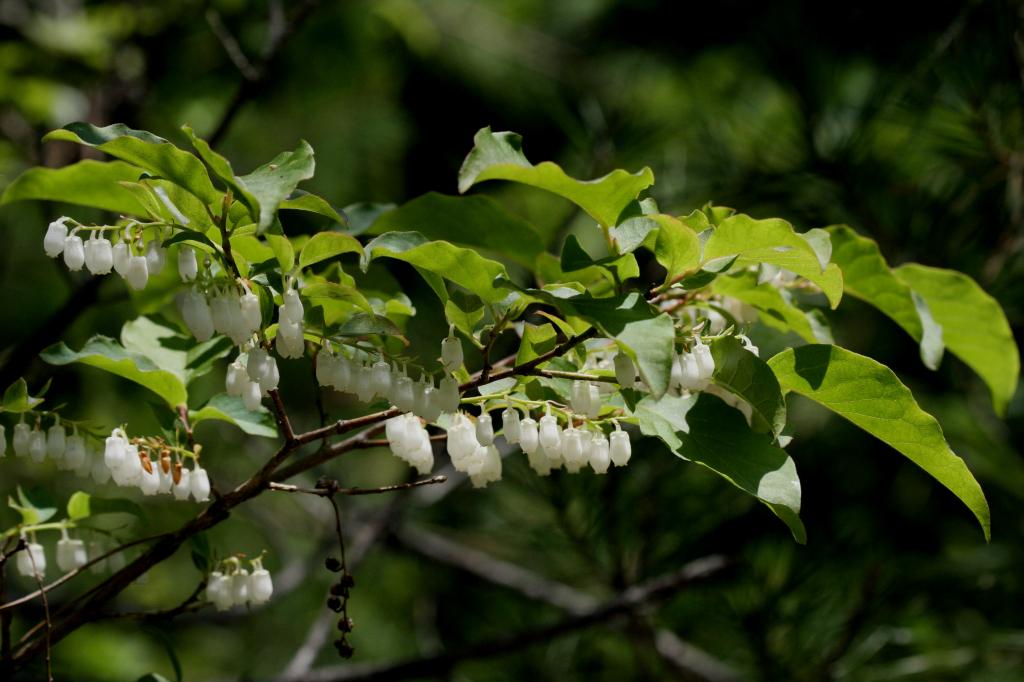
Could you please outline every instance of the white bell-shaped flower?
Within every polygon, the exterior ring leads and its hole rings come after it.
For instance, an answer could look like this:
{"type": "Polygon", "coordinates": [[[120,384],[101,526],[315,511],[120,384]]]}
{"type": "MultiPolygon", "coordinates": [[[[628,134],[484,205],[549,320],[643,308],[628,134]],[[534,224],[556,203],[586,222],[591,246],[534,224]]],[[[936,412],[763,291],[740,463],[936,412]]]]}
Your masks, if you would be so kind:
{"type": "Polygon", "coordinates": [[[243,390],[242,397],[245,408],[250,411],[256,411],[261,407],[262,395],[262,391],[259,383],[254,381],[248,381],[243,390]]]}
{"type": "Polygon", "coordinates": [[[249,599],[252,604],[263,604],[270,600],[273,593],[273,585],[271,575],[257,560],[256,566],[249,577],[249,582],[248,591],[249,599]]]}
{"type": "Polygon", "coordinates": [[[144,471],[141,461],[141,456],[137,445],[130,443],[125,448],[125,457],[124,462],[118,470],[112,470],[111,472],[118,485],[132,487],[140,485],[144,471]]]}
{"type": "Polygon", "coordinates": [[[65,239],[63,254],[65,265],[70,271],[80,271],[85,263],[85,253],[83,241],[77,234],[72,234],[65,239]]]}
{"type": "Polygon", "coordinates": [[[583,444],[580,431],[571,425],[562,432],[560,453],[563,460],[569,473],[575,473],[579,471],[586,462],[583,449],[583,444]]]}
{"type": "Polygon", "coordinates": [[[411,412],[416,405],[415,394],[416,388],[413,381],[410,377],[403,375],[399,375],[395,380],[393,389],[391,393],[391,402],[400,410],[407,412],[411,412]]]}
{"type": "Polygon", "coordinates": [[[573,411],[579,414],[587,414],[590,410],[590,401],[589,382],[579,380],[575,380],[572,385],[571,396],[571,406],[573,411]]]}
{"type": "Polygon", "coordinates": [[[268,359],[266,368],[259,382],[262,391],[265,392],[279,388],[280,374],[276,360],[271,355],[268,359]]]}
{"type": "Polygon", "coordinates": [[[65,222],[69,218],[63,217],[50,223],[45,236],[43,244],[46,255],[52,258],[56,258],[63,252],[68,234],[68,229],[65,222]]]}
{"type": "Polygon", "coordinates": [[[159,478],[158,492],[161,494],[167,494],[171,493],[174,485],[171,461],[169,457],[162,457],[155,464],[159,478]]]}
{"type": "Polygon", "coordinates": [[[250,382],[245,367],[242,363],[240,358],[236,358],[227,368],[225,385],[226,393],[230,396],[241,397],[250,382]]]}
{"type": "Polygon", "coordinates": [[[437,421],[440,417],[442,413],[442,406],[439,392],[432,384],[427,384],[423,390],[423,403],[420,415],[425,421],[432,423],[437,421]]]}
{"type": "Polygon", "coordinates": [[[130,247],[127,241],[121,241],[114,245],[112,249],[113,259],[113,267],[115,272],[122,277],[127,277],[129,262],[131,255],[130,247]]]}
{"type": "Polygon", "coordinates": [[[616,430],[611,433],[609,438],[610,442],[609,451],[609,456],[612,463],[616,466],[623,466],[627,464],[631,456],[631,446],[628,434],[620,429],[616,422],[616,430]]]}
{"type": "Polygon", "coordinates": [[[352,378],[353,366],[351,361],[343,355],[339,354],[336,358],[336,362],[330,375],[329,380],[329,385],[340,391],[345,391],[350,389],[352,378]]]}
{"type": "Polygon", "coordinates": [[[93,237],[86,241],[84,246],[85,252],[85,264],[90,273],[96,275],[100,275],[109,273],[113,266],[113,253],[111,244],[109,240],[101,237],[97,237],[98,233],[94,232],[93,237]]]}
{"type": "Polygon", "coordinates": [[[187,327],[196,339],[201,342],[209,340],[213,335],[215,330],[210,306],[205,296],[195,289],[184,294],[180,299],[180,310],[187,327]]]}
{"type": "Polygon", "coordinates": [[[547,414],[540,419],[539,428],[539,439],[541,447],[548,453],[560,452],[561,442],[561,430],[555,416],[550,413],[550,404],[547,407],[547,414]]]}
{"type": "Polygon", "coordinates": [[[232,331],[232,302],[228,295],[217,289],[210,301],[210,308],[214,328],[219,334],[230,335],[232,331]]]}
{"type": "Polygon", "coordinates": [[[506,441],[510,444],[515,444],[519,442],[520,438],[520,416],[518,411],[510,406],[503,411],[501,416],[503,431],[506,441]]]}
{"type": "Polygon", "coordinates": [[[211,488],[207,472],[196,463],[191,473],[189,484],[193,499],[197,502],[205,502],[209,500],[211,488]]]}
{"type": "Polygon", "coordinates": [[[148,281],[149,275],[149,268],[146,256],[131,256],[129,259],[125,279],[129,286],[135,290],[140,290],[144,289],[148,281]]]}
{"type": "Polygon", "coordinates": [[[610,460],[610,451],[609,442],[603,434],[598,434],[593,437],[588,453],[589,464],[595,473],[600,474],[605,474],[609,468],[610,460]]]}
{"type": "Polygon", "coordinates": [[[455,377],[449,375],[442,378],[439,384],[438,388],[440,404],[442,413],[449,414],[457,413],[460,402],[459,384],[455,377]]]}
{"type": "Polygon", "coordinates": [[[245,606],[249,601],[249,575],[247,570],[243,568],[239,568],[237,572],[231,576],[231,593],[233,605],[238,606],[245,606]]]}
{"type": "Polygon", "coordinates": [[[195,250],[190,246],[183,244],[179,246],[177,258],[178,272],[180,277],[183,282],[194,282],[198,275],[198,261],[195,250]]]}
{"type": "Polygon", "coordinates": [[[105,463],[103,457],[96,457],[91,461],[90,470],[90,475],[97,484],[103,484],[108,482],[111,478],[111,472],[105,463]]]}
{"type": "Polygon", "coordinates": [[[25,549],[17,553],[17,568],[20,575],[28,577],[32,577],[40,580],[44,577],[46,568],[46,559],[44,550],[41,544],[34,542],[28,542],[25,549]]]}
{"type": "Polygon", "coordinates": [[[207,600],[214,604],[217,611],[225,611],[231,608],[234,603],[231,578],[218,571],[211,572],[210,578],[207,584],[206,595],[207,600]]]}
{"type": "Polygon", "coordinates": [[[703,390],[707,385],[707,381],[702,378],[700,368],[696,356],[692,353],[684,353],[679,356],[679,362],[681,369],[681,377],[679,385],[682,389],[689,391],[696,391],[703,390]]]}
{"type": "Polygon", "coordinates": [[[161,246],[158,238],[155,238],[148,243],[145,256],[148,268],[148,274],[157,275],[162,271],[166,263],[166,250],[161,246]]]}
{"type": "Polygon", "coordinates": [[[519,444],[524,453],[528,454],[535,453],[539,448],[539,440],[538,425],[535,420],[528,416],[522,419],[519,423],[519,444]]]}
{"type": "Polygon", "coordinates": [[[474,453],[480,446],[476,439],[474,425],[461,413],[454,418],[452,426],[448,429],[447,450],[454,466],[457,470],[464,471],[466,466],[465,462],[472,457],[474,453]]]}
{"type": "Polygon", "coordinates": [[[483,487],[492,482],[500,480],[502,471],[501,456],[494,444],[487,446],[481,446],[476,455],[476,460],[467,471],[474,487],[478,488],[483,487]]]}
{"type": "Polygon", "coordinates": [[[696,360],[700,374],[700,378],[705,381],[709,381],[714,373],[715,366],[710,347],[702,343],[700,339],[696,339],[692,352],[696,360]]]}
{"type": "Polygon", "coordinates": [[[624,388],[631,388],[635,385],[637,374],[636,368],[631,358],[623,352],[619,350],[614,359],[614,366],[616,381],[624,388]]]}
{"type": "Polygon", "coordinates": [[[248,333],[254,333],[260,329],[262,325],[262,316],[259,299],[247,286],[243,285],[245,290],[239,301],[239,305],[244,325],[248,333]]]}
{"type": "Polygon", "coordinates": [[[490,446],[494,440],[494,432],[492,419],[489,413],[483,411],[476,421],[475,432],[477,442],[483,446],[490,446]]]}
{"type": "Polygon", "coordinates": [[[31,433],[30,426],[22,421],[15,425],[12,437],[12,448],[16,456],[21,457],[29,456],[29,444],[31,433]]]}
{"type": "Polygon", "coordinates": [[[304,309],[298,290],[289,288],[283,293],[283,303],[280,309],[281,318],[292,322],[301,324],[304,317],[304,309]]]}
{"type": "Polygon", "coordinates": [[[246,367],[248,376],[251,381],[259,382],[267,371],[271,359],[268,353],[262,348],[257,346],[251,349],[247,354],[246,367]]]}
{"type": "Polygon", "coordinates": [[[127,439],[125,438],[124,433],[121,429],[115,428],[105,442],[104,456],[103,460],[107,468],[111,470],[120,468],[124,463],[126,456],[127,439]]]}
{"type": "Polygon", "coordinates": [[[64,468],[70,470],[77,470],[82,466],[83,462],[86,458],[86,448],[84,439],[74,431],[66,440],[65,455],[63,460],[64,468]]]}
{"type": "Polygon", "coordinates": [[[602,405],[600,389],[596,383],[588,383],[587,389],[589,393],[588,409],[584,414],[590,419],[597,419],[600,413],[602,405]]]}
{"type": "Polygon", "coordinates": [[[36,428],[31,432],[29,442],[29,454],[32,460],[36,462],[41,462],[45,459],[47,452],[46,434],[40,429],[36,428]]]}
{"type": "Polygon", "coordinates": [[[59,423],[59,419],[55,419],[54,423],[47,432],[46,444],[47,454],[53,459],[59,461],[64,457],[66,449],[66,433],[64,427],[59,423]]]}
{"type": "Polygon", "coordinates": [[[318,385],[322,387],[328,387],[332,385],[332,381],[338,360],[325,345],[315,356],[315,375],[318,385]]]}
{"type": "Polygon", "coordinates": [[[409,450],[410,444],[409,431],[407,427],[406,415],[402,414],[389,419],[385,423],[385,436],[393,453],[401,457],[409,450]]]}
{"type": "Polygon", "coordinates": [[[140,491],[146,496],[151,496],[157,494],[160,488],[161,482],[158,470],[159,463],[155,463],[147,457],[143,456],[145,461],[139,461],[142,465],[142,472],[139,484],[140,491]]]}
{"type": "Polygon", "coordinates": [[[304,332],[301,322],[293,322],[281,317],[279,321],[277,336],[275,340],[275,346],[279,354],[285,358],[298,358],[303,356],[304,352],[304,332]]]}
{"type": "Polygon", "coordinates": [[[389,396],[392,385],[392,367],[385,361],[381,358],[371,366],[371,383],[372,389],[375,395],[381,397],[385,397],[389,396]]]}
{"type": "Polygon", "coordinates": [[[428,385],[433,385],[427,383],[427,380],[422,374],[420,379],[414,386],[413,392],[414,402],[412,412],[421,416],[427,411],[427,406],[428,398],[426,391],[428,385]]]}
{"type": "Polygon", "coordinates": [[[463,365],[464,359],[463,349],[461,340],[455,336],[454,329],[454,325],[450,325],[449,334],[446,338],[442,340],[441,361],[443,367],[446,372],[452,372],[458,369],[463,365]]]}
{"type": "Polygon", "coordinates": [[[368,365],[360,365],[355,375],[352,388],[361,402],[368,403],[374,398],[372,368],[368,365]]]}
{"type": "Polygon", "coordinates": [[[187,500],[191,493],[191,471],[183,467],[179,464],[175,464],[175,468],[178,475],[178,481],[172,486],[172,493],[175,499],[181,501],[187,500]]]}
{"type": "Polygon", "coordinates": [[[80,568],[88,562],[88,557],[84,541],[77,539],[68,538],[67,531],[62,529],[62,539],[57,542],[56,547],[56,559],[57,565],[61,572],[66,573],[80,568]]]}

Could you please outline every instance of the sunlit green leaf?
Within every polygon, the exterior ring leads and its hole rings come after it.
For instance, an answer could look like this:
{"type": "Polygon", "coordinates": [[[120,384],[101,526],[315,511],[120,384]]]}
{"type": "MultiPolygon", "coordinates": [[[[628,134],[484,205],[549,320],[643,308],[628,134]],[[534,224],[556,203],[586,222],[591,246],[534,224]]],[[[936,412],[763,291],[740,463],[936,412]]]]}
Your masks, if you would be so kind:
{"type": "Polygon", "coordinates": [[[209,420],[216,420],[228,422],[238,427],[245,433],[251,435],[272,438],[277,437],[277,428],[272,414],[265,408],[261,406],[256,410],[252,411],[246,409],[241,399],[221,393],[213,396],[203,407],[189,412],[189,418],[193,426],[201,422],[209,420]]]}
{"type": "Polygon", "coordinates": [[[358,240],[347,234],[336,232],[321,232],[314,235],[303,247],[300,253],[299,260],[300,267],[304,268],[345,253],[356,253],[361,255],[363,250],[358,240]]]}
{"type": "Polygon", "coordinates": [[[237,178],[259,202],[260,212],[258,224],[259,232],[262,232],[271,225],[281,202],[288,198],[300,182],[313,177],[315,166],[313,149],[303,140],[295,150],[284,152],[251,173],[237,178]]]}
{"type": "Polygon", "coordinates": [[[748,351],[736,337],[730,336],[714,341],[711,346],[715,367],[712,379],[714,383],[744,399],[752,408],[752,427],[755,431],[766,432],[778,436],[786,422],[786,405],[779,384],[770,367],[762,360],[748,351]]]}
{"type": "Polygon", "coordinates": [[[87,159],[61,168],[34,167],[24,172],[8,185],[0,198],[0,205],[23,200],[40,200],[57,201],[102,209],[117,213],[143,217],[147,216],[147,211],[134,194],[119,183],[137,181],[142,171],[138,167],[119,161],[101,162],[87,159]]]}

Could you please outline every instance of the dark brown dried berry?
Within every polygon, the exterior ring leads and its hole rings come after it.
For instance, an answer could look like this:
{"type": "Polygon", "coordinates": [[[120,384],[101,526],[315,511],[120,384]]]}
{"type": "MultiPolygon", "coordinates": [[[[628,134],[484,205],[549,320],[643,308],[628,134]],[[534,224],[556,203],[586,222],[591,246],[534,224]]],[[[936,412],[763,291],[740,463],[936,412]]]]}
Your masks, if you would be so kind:
{"type": "Polygon", "coordinates": [[[335,647],[338,653],[342,658],[349,659],[353,656],[355,651],[353,647],[343,640],[340,640],[335,643],[335,647]]]}
{"type": "Polygon", "coordinates": [[[337,627],[339,631],[346,632],[351,632],[354,628],[354,623],[350,616],[342,619],[337,623],[337,627]]]}
{"type": "Polygon", "coordinates": [[[335,557],[331,556],[326,558],[325,562],[325,566],[329,571],[336,572],[340,572],[343,567],[340,561],[335,557]]]}
{"type": "Polygon", "coordinates": [[[332,585],[329,590],[331,595],[338,596],[343,595],[347,590],[339,583],[332,585]]]}
{"type": "Polygon", "coordinates": [[[340,577],[339,585],[344,588],[351,588],[355,585],[354,578],[351,574],[347,573],[340,577]]]}
{"type": "Polygon", "coordinates": [[[341,610],[342,606],[341,600],[337,596],[333,596],[328,598],[327,603],[328,608],[338,613],[341,610]]]}

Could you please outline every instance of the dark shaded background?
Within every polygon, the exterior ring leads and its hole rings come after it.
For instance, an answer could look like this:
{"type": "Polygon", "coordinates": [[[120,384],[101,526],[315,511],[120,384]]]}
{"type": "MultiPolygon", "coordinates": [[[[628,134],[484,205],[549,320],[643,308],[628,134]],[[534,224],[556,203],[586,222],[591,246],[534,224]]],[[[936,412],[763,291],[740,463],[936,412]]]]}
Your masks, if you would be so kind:
{"type": "MultiPolygon", "coordinates": [[[[652,192],[664,211],[682,213],[711,200],[759,217],[780,216],[803,229],[843,222],[877,239],[892,265],[911,260],[966,271],[1002,302],[1018,337],[1024,314],[1024,39],[1021,2],[687,3],[584,0],[400,0],[274,4],[244,0],[151,3],[2,0],[0,4],[0,173],[5,183],[30,164],[67,164],[79,150],[38,144],[44,131],[70,121],[123,122],[179,141],[182,122],[211,135],[244,79],[211,27],[223,25],[253,62],[256,77],[218,147],[244,172],[305,138],[317,150],[317,177],[307,185],[340,206],[359,201],[400,202],[429,190],[454,193],[457,168],[482,125],[522,133],[531,160],[556,160],[577,178],[651,165],[658,181],[652,192]],[[272,36],[296,12],[309,14],[261,67],[272,36]]],[[[947,358],[936,374],[922,367],[913,341],[877,313],[849,299],[832,318],[838,342],[890,364],[940,422],[987,492],[993,510],[993,542],[986,545],[970,517],[946,491],[890,449],[804,403],[790,404],[797,438],[789,448],[801,473],[809,545],[797,546],[770,512],[717,478],[644,441],[630,467],[605,477],[536,478],[520,461],[506,463],[505,480],[483,493],[466,489],[347,504],[349,550],[364,556],[351,603],[357,663],[382,662],[465,646],[556,622],[564,613],[410,548],[437,534],[601,597],[711,553],[728,555],[736,566],[712,582],[684,590],[658,607],[495,658],[458,663],[451,676],[460,680],[685,678],[666,646],[665,631],[700,649],[747,680],[1019,680],[1024,669],[1024,469],[1019,454],[1024,415],[1020,391],[1005,422],[995,417],[985,387],[960,362],[947,358]]],[[[194,614],[169,623],[101,623],[75,634],[53,652],[59,679],[131,679],[152,670],[174,679],[170,646],[189,680],[275,677],[306,641],[318,667],[337,664],[322,603],[331,576],[320,567],[333,539],[330,517],[317,500],[258,500],[209,535],[221,553],[268,551],[281,596],[254,614],[194,614]]],[[[94,331],[114,335],[137,311],[118,281],[89,284],[43,256],[43,228],[61,207],[20,205],[0,209],[0,283],[7,305],[0,327],[4,384],[24,373],[35,388],[54,372],[29,357],[58,337],[76,347],[94,331]]],[[[132,389],[87,370],[58,372],[53,397],[78,415],[144,430],[155,422],[132,389]]],[[[492,186],[484,188],[543,229],[555,251],[565,233],[588,225],[566,202],[523,188],[492,186]]],[[[188,594],[200,578],[184,553],[122,596],[118,609],[167,608],[188,594]]],[[[234,484],[265,454],[266,444],[243,444],[235,431],[204,426],[213,477],[234,484]]],[[[386,453],[370,451],[333,463],[327,471],[353,485],[393,482],[407,475],[386,453]]],[[[0,492],[38,484],[60,502],[77,487],[75,479],[4,459],[0,492]]],[[[426,291],[413,291],[419,314],[411,338],[424,347],[441,336],[441,311],[426,291]]],[[[316,420],[305,367],[287,362],[284,390],[310,425],[316,420]]],[[[176,526],[189,511],[160,501],[142,533],[176,526]]],[[[354,406],[331,402],[338,414],[354,406]]]]}

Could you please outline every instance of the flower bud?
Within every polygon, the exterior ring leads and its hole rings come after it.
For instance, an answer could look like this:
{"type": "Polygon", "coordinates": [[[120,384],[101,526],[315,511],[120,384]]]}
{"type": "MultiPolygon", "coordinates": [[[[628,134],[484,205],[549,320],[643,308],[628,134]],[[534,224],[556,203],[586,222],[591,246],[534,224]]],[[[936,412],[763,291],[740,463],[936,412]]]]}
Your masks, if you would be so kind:
{"type": "Polygon", "coordinates": [[[215,331],[211,309],[204,295],[196,290],[193,290],[184,294],[180,299],[181,313],[186,325],[197,340],[203,342],[210,339],[215,331]]]}
{"type": "Polygon", "coordinates": [[[619,350],[614,359],[614,366],[616,379],[622,388],[631,388],[635,385],[637,373],[636,368],[631,358],[623,352],[619,350]]]}
{"type": "Polygon", "coordinates": [[[488,412],[483,411],[476,421],[475,432],[476,438],[479,444],[483,446],[490,446],[494,440],[494,433],[492,419],[488,412]]]}
{"type": "Polygon", "coordinates": [[[301,324],[304,316],[304,308],[297,290],[293,289],[287,289],[283,295],[283,303],[280,309],[281,318],[297,324],[301,324]]]}
{"type": "Polygon", "coordinates": [[[266,368],[259,382],[261,390],[265,392],[271,390],[278,388],[280,379],[279,369],[276,360],[272,357],[268,357],[266,368]]]}
{"type": "Polygon", "coordinates": [[[571,406],[573,411],[579,414],[587,414],[590,410],[590,400],[589,383],[584,381],[577,380],[572,383],[571,400],[571,406]]]}
{"type": "Polygon", "coordinates": [[[47,256],[54,258],[58,257],[63,252],[68,234],[68,229],[65,224],[66,218],[61,218],[50,223],[44,238],[44,250],[47,256]]]}
{"type": "Polygon", "coordinates": [[[563,432],[561,442],[561,455],[566,465],[567,470],[571,473],[577,473],[586,460],[584,456],[582,439],[579,430],[571,426],[563,432]]]}
{"type": "Polygon", "coordinates": [[[441,379],[438,389],[441,412],[447,414],[452,414],[458,411],[460,400],[459,385],[455,377],[449,375],[441,379]]]}
{"type": "Polygon", "coordinates": [[[249,602],[249,575],[247,569],[241,568],[231,577],[231,594],[233,605],[238,606],[243,606],[249,602]]]}
{"type": "Polygon", "coordinates": [[[609,442],[602,433],[593,438],[588,454],[589,463],[594,472],[598,474],[606,474],[610,463],[610,457],[609,442]]]}
{"type": "Polygon", "coordinates": [[[43,431],[37,428],[31,432],[29,440],[29,454],[32,460],[36,462],[41,462],[45,459],[47,451],[46,435],[43,431]]]}
{"type": "Polygon", "coordinates": [[[130,256],[128,262],[127,271],[125,275],[125,279],[130,287],[135,290],[140,290],[144,289],[148,281],[149,273],[149,268],[146,256],[130,256]]]}
{"type": "Polygon", "coordinates": [[[50,428],[47,433],[46,448],[48,455],[55,460],[59,460],[63,458],[66,450],[66,436],[64,427],[60,425],[59,420],[55,420],[55,422],[50,428]]]}
{"type": "Polygon", "coordinates": [[[209,500],[210,492],[211,488],[207,472],[196,463],[192,471],[189,482],[191,493],[196,502],[205,502],[209,500]]]}
{"type": "Polygon", "coordinates": [[[600,413],[602,405],[600,390],[596,383],[589,383],[587,387],[589,394],[588,409],[585,413],[586,416],[591,419],[597,419],[600,413]]]}
{"type": "Polygon", "coordinates": [[[679,362],[681,369],[681,379],[679,384],[681,388],[690,391],[699,391],[706,387],[707,383],[701,376],[701,371],[694,353],[685,353],[679,356],[679,362]]]}
{"type": "Polygon", "coordinates": [[[76,271],[81,270],[85,262],[85,255],[84,246],[81,238],[74,234],[66,237],[63,252],[65,265],[69,270],[76,271]]]}
{"type": "Polygon", "coordinates": [[[145,257],[147,262],[147,272],[154,275],[159,274],[164,268],[166,261],[166,250],[160,244],[158,238],[155,238],[148,243],[145,257]]]}
{"type": "Polygon", "coordinates": [[[179,276],[183,282],[192,282],[198,277],[198,263],[195,251],[192,247],[183,244],[179,246],[177,260],[179,276]]]}
{"type": "Polygon", "coordinates": [[[537,422],[528,416],[519,421],[519,444],[524,453],[530,454],[536,452],[539,448],[539,438],[537,422]]]}
{"type": "Polygon", "coordinates": [[[371,367],[367,365],[360,365],[354,373],[354,378],[352,387],[358,398],[361,402],[369,402],[374,398],[372,371],[371,367]]]}
{"type": "Polygon", "coordinates": [[[714,372],[715,366],[710,347],[704,344],[698,339],[697,339],[692,351],[695,358],[699,372],[700,379],[706,382],[710,380],[714,372]]]}
{"type": "Polygon", "coordinates": [[[555,453],[560,451],[561,443],[561,430],[555,417],[551,414],[547,414],[540,419],[539,428],[539,441],[542,448],[548,453],[555,453]]]}
{"type": "Polygon", "coordinates": [[[123,277],[127,277],[129,261],[131,254],[129,245],[126,241],[121,241],[114,245],[112,250],[113,266],[116,273],[123,277]]]}
{"type": "Polygon", "coordinates": [[[433,386],[428,384],[423,390],[423,408],[419,416],[428,422],[436,422],[440,417],[442,413],[442,405],[439,391],[433,386]]]}
{"type": "Polygon", "coordinates": [[[390,394],[392,383],[392,367],[382,359],[372,365],[371,386],[374,394],[380,397],[386,397],[390,394]]]}
{"type": "Polygon", "coordinates": [[[215,607],[219,611],[225,611],[231,608],[234,602],[232,591],[232,583],[231,578],[224,576],[221,572],[215,571],[211,575],[207,585],[206,593],[206,597],[215,607]]]}
{"type": "Polygon", "coordinates": [[[464,359],[463,349],[461,340],[454,335],[454,326],[450,327],[449,336],[442,340],[441,361],[446,372],[451,372],[457,370],[463,365],[464,359]]]}
{"type": "Polygon", "coordinates": [[[392,403],[400,410],[407,412],[412,411],[416,404],[414,383],[410,377],[402,375],[396,378],[391,397],[392,403]]]}
{"type": "Polygon", "coordinates": [[[240,359],[236,359],[227,367],[225,386],[226,393],[230,396],[238,397],[242,396],[248,384],[250,383],[246,372],[246,367],[242,364],[240,359]]]}
{"type": "Polygon", "coordinates": [[[249,333],[253,333],[260,329],[262,325],[262,314],[258,297],[247,288],[239,300],[240,309],[244,325],[249,333]]]}
{"type": "Polygon", "coordinates": [[[26,548],[17,554],[17,567],[18,571],[22,576],[31,577],[38,579],[42,579],[45,574],[46,566],[46,559],[44,550],[41,544],[34,542],[28,542],[26,548]]]}

